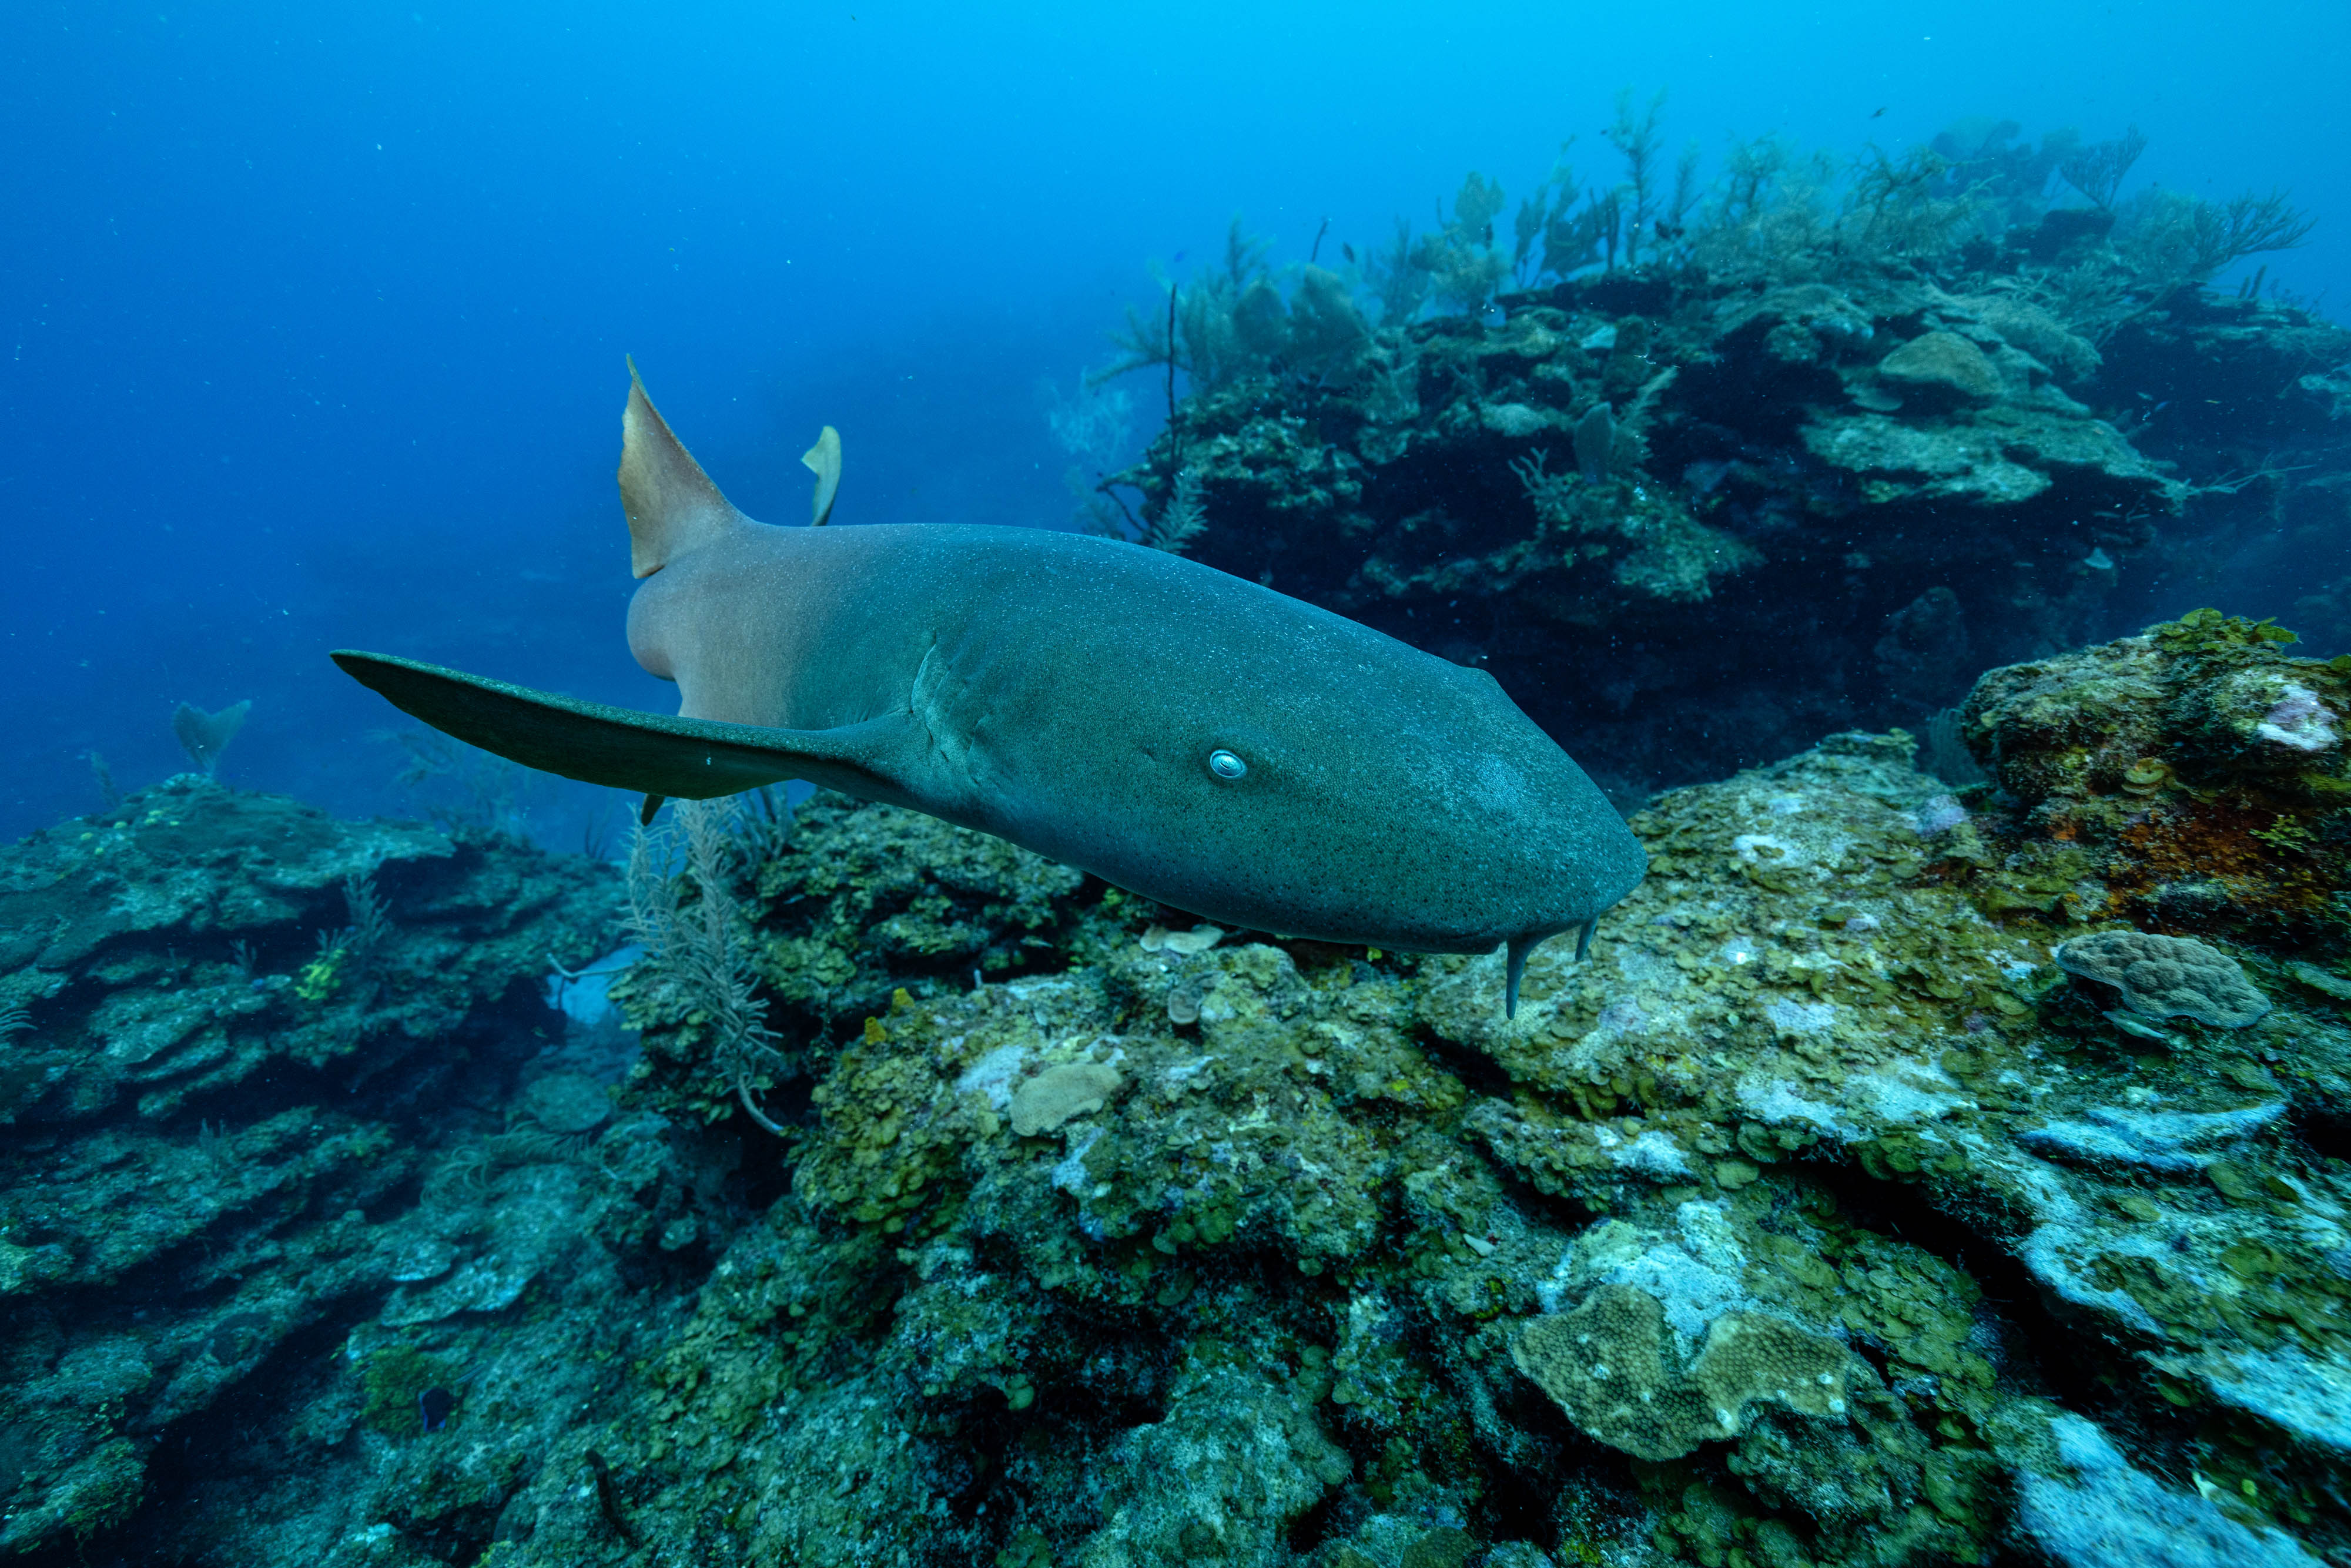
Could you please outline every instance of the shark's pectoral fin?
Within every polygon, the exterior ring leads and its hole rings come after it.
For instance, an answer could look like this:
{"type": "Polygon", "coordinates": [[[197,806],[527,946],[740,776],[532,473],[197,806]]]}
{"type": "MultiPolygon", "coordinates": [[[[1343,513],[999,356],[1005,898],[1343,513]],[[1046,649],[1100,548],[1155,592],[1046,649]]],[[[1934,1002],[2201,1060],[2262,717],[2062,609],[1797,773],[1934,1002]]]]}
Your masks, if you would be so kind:
{"type": "Polygon", "coordinates": [[[897,760],[905,751],[905,720],[898,716],[827,730],[789,730],[653,715],[540,692],[415,661],[342,650],[331,655],[343,670],[403,711],[443,732],[526,766],[580,780],[643,793],[656,809],[659,798],[709,799],[797,778],[867,799],[903,802],[908,798],[897,760]]]}

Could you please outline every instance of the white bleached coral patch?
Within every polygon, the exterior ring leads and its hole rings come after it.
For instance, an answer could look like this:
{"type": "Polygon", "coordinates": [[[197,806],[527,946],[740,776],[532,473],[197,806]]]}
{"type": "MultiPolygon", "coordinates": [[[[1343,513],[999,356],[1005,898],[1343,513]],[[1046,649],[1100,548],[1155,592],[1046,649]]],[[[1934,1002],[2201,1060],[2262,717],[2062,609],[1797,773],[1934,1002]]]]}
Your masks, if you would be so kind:
{"type": "Polygon", "coordinates": [[[1766,1017],[1780,1033],[1807,1037],[1825,1037],[1834,1030],[1838,1009],[1835,1004],[1827,1002],[1802,1002],[1786,997],[1771,1001],[1764,1009],[1766,1017]]]}
{"type": "Polygon", "coordinates": [[[1065,1157],[1052,1167],[1050,1178],[1053,1186],[1082,1200],[1091,1196],[1093,1182],[1083,1163],[1084,1155],[1102,1134],[1099,1126],[1089,1126],[1071,1136],[1065,1157]]]}
{"type": "Polygon", "coordinates": [[[1946,793],[1933,796],[1912,814],[1916,830],[1921,837],[1930,837],[1959,826],[1968,821],[1970,814],[1952,795],[1946,793]]]}
{"type": "Polygon", "coordinates": [[[1846,1082],[1849,1103],[1867,1110],[1879,1125],[1913,1125],[1977,1107],[1957,1081],[1937,1064],[1919,1059],[1897,1059],[1868,1072],[1856,1074],[1846,1082]]]}
{"type": "Polygon", "coordinates": [[[2289,1536],[2271,1527],[2252,1528],[2234,1521],[2205,1497],[2170,1488],[2129,1463],[2099,1427],[2081,1416],[2064,1412],[2050,1426],[2060,1462],[2072,1479],[2028,1474],[2021,1478],[2019,1521],[2053,1560],[2067,1568],[2318,1568],[2318,1563],[2289,1536]]]}
{"type": "MultiPolygon", "coordinates": [[[[2156,1336],[2163,1332],[2155,1319],[2126,1291],[2097,1286],[2091,1270],[2101,1252],[2147,1255],[2159,1244],[2147,1239],[2114,1234],[2073,1197],[2056,1168],[2024,1155],[2008,1166],[2034,1223],[2017,1251],[2030,1273],[2064,1301],[2107,1312],[2137,1331],[2156,1336]]],[[[2003,1163],[1978,1134],[1962,1133],[1956,1141],[1980,1166],[1990,1166],[2003,1163]]]]}
{"type": "Polygon", "coordinates": [[[1595,1124],[1593,1128],[1594,1140],[1614,1166],[1660,1181],[1689,1178],[1693,1174],[1685,1153],[1669,1134],[1651,1128],[1627,1140],[1609,1127],[1595,1124]]]}
{"type": "Polygon", "coordinates": [[[2273,1122],[2285,1109],[2282,1100],[2231,1111],[2213,1113],[2168,1112],[2105,1107],[2090,1107],[2077,1119],[2056,1121],[2020,1133],[2017,1142],[2035,1152],[2074,1164],[2133,1166],[2164,1174],[2185,1174],[2202,1171],[2220,1156],[2220,1146],[2240,1141],[2273,1122]]]}
{"type": "Polygon", "coordinates": [[[1844,1140],[1857,1135],[1842,1119],[1839,1107],[1805,1097],[1792,1082],[1751,1075],[1740,1081],[1736,1090],[1739,1103],[1751,1117],[1770,1126],[1806,1125],[1844,1140]]]}
{"type": "Polygon", "coordinates": [[[1010,1106],[1013,1082],[1019,1076],[1028,1054],[1024,1047],[1017,1043],[1002,1045],[987,1052],[959,1076],[955,1086],[958,1092],[980,1093],[993,1109],[1002,1111],[1010,1106]]]}
{"type": "Polygon", "coordinates": [[[1560,1312],[1593,1289],[1605,1285],[1630,1285],[1658,1300],[1686,1359],[1715,1320],[1731,1310],[1757,1310],[1740,1282],[1747,1260],[1718,1204],[1694,1199],[1677,1207],[1674,1235],[1642,1229],[1620,1220],[1606,1221],[1577,1239],[1547,1279],[1537,1283],[1537,1298],[1545,1312],[1560,1312]]]}
{"type": "Polygon", "coordinates": [[[2336,1357],[2314,1357],[2289,1341],[2274,1350],[2226,1354],[2207,1352],[2200,1363],[2165,1364],[2172,1370],[2193,1370],[2219,1399],[2261,1416],[2308,1442],[2342,1453],[2351,1453],[2351,1369],[2336,1357]]]}
{"type": "Polygon", "coordinates": [[[2331,748],[2338,740],[2335,716],[2321,702],[2314,693],[2295,682],[2282,682],[2282,695],[2256,727],[2256,734],[2262,739],[2308,753],[2331,748]]]}

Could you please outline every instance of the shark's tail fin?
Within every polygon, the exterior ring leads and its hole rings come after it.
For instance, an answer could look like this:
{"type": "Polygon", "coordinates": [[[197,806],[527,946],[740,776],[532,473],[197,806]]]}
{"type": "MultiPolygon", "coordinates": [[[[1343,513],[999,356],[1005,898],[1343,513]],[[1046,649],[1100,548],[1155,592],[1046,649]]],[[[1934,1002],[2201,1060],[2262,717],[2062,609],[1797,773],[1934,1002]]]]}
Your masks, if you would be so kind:
{"type": "Polygon", "coordinates": [[[618,478],[632,539],[631,562],[633,577],[644,579],[684,553],[712,541],[745,520],[676,438],[651,402],[631,360],[632,385],[623,417],[624,445],[618,478]]]}

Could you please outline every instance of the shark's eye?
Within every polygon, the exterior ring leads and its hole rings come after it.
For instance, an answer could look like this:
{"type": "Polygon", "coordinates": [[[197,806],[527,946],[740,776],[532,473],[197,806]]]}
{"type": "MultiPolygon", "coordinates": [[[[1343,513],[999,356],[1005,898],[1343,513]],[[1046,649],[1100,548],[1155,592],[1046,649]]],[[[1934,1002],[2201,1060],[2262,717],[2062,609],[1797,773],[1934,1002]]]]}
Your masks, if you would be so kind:
{"type": "Polygon", "coordinates": [[[1248,772],[1247,764],[1238,756],[1229,750],[1220,748],[1212,751],[1207,759],[1209,770],[1217,778],[1228,780],[1238,779],[1248,772]]]}

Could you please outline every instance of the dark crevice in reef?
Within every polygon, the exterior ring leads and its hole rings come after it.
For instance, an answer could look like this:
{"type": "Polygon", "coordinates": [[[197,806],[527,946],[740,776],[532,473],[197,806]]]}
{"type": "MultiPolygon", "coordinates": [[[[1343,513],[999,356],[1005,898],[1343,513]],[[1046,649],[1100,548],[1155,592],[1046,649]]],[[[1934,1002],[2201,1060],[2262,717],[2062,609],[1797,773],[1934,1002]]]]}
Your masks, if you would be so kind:
{"type": "MultiPolygon", "coordinates": [[[[1985,1292],[1979,1314],[1980,1348],[2001,1375],[2022,1388],[2044,1390],[2062,1404],[2087,1414],[2112,1406],[2114,1365],[2105,1357],[2085,1354],[2081,1336],[2065,1329],[2044,1291],[2016,1256],[1935,1206],[1917,1185],[1875,1179],[1853,1166],[1840,1162],[1804,1165],[1804,1175],[1834,1196],[1843,1218],[1860,1227],[1907,1242],[1937,1256],[1974,1281],[1985,1292]]],[[[1882,1351],[1858,1345],[1880,1370],[1886,1371],[1882,1351]]]]}
{"type": "Polygon", "coordinates": [[[1460,1081],[1473,1095],[1509,1101],[1517,1088],[1507,1071],[1487,1052],[1432,1032],[1422,1032],[1416,1042],[1430,1058],[1460,1081]]]}
{"type": "Polygon", "coordinates": [[[2333,1098],[2308,1096],[2297,1098],[2294,1105],[2292,1125],[2298,1139],[2319,1159],[2338,1162],[2351,1162],[2351,1104],[2333,1098]]]}

